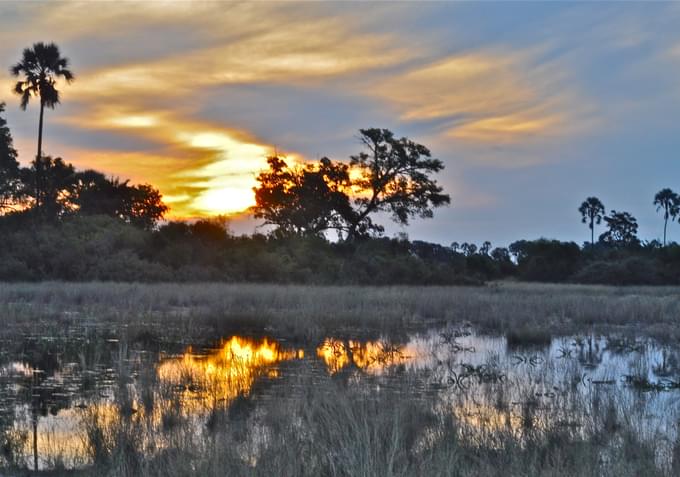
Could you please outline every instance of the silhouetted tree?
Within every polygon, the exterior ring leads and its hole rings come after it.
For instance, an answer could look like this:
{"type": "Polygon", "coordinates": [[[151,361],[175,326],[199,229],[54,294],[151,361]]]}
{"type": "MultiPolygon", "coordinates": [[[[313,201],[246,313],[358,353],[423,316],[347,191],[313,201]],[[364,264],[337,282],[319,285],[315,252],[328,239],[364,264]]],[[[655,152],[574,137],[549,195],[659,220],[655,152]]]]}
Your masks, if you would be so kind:
{"type": "Polygon", "coordinates": [[[73,206],[72,201],[74,197],[76,172],[72,164],[67,163],[61,158],[53,158],[48,155],[34,160],[30,169],[24,169],[22,179],[26,184],[36,183],[36,176],[39,172],[42,176],[40,188],[30,192],[29,196],[33,199],[33,204],[41,204],[41,212],[46,218],[55,219],[72,210],[73,206]]]}
{"type": "Polygon", "coordinates": [[[15,84],[14,92],[21,96],[21,108],[25,111],[32,96],[40,99],[40,112],[38,134],[38,142],[35,166],[36,205],[39,209],[43,205],[40,201],[46,195],[40,190],[47,184],[43,184],[42,164],[40,160],[42,156],[42,147],[44,112],[45,107],[52,109],[60,102],[60,95],[56,87],[56,81],[61,77],[69,83],[74,80],[74,75],[68,68],[69,60],[61,56],[59,49],[55,43],[46,44],[41,42],[34,44],[32,48],[24,49],[22,59],[10,69],[13,76],[23,78],[15,84]]]}
{"type": "Polygon", "coordinates": [[[599,199],[595,197],[589,197],[583,202],[579,208],[579,212],[582,214],[582,223],[587,223],[591,233],[591,245],[594,245],[594,228],[595,224],[600,224],[605,214],[605,207],[599,199]]]}
{"type": "Polygon", "coordinates": [[[639,245],[639,240],[637,236],[638,225],[636,220],[632,215],[627,212],[617,212],[613,209],[608,217],[604,217],[608,230],[599,236],[599,240],[604,243],[617,246],[628,246],[639,245]]]}
{"type": "Polygon", "coordinates": [[[483,255],[488,255],[491,250],[492,245],[491,242],[487,241],[485,241],[479,249],[479,253],[483,255]]]}
{"type": "Polygon", "coordinates": [[[533,281],[539,281],[558,282],[566,280],[579,270],[581,251],[577,244],[570,242],[562,242],[554,240],[540,239],[532,241],[521,240],[513,243],[509,246],[510,252],[516,257],[519,275],[522,279],[533,281]]]}
{"type": "Polygon", "coordinates": [[[457,242],[455,241],[451,243],[450,248],[451,248],[453,252],[457,252],[459,250],[460,246],[461,245],[457,242]]]}
{"type": "Polygon", "coordinates": [[[323,158],[316,164],[309,164],[303,167],[289,166],[283,158],[273,156],[268,159],[269,169],[260,173],[257,178],[259,185],[254,188],[256,204],[252,209],[254,216],[265,220],[265,224],[277,226],[277,233],[283,235],[318,235],[329,229],[342,229],[345,218],[353,216],[349,196],[344,192],[350,188],[349,169],[346,164],[336,163],[327,158],[323,158]]]}
{"type": "Polygon", "coordinates": [[[69,208],[72,212],[82,215],[106,215],[118,218],[126,222],[143,228],[150,229],[154,228],[158,220],[163,218],[168,208],[162,201],[162,197],[159,191],[148,184],[138,185],[130,185],[128,180],[122,182],[116,178],[109,178],[96,171],[88,170],[75,173],[69,197],[69,208]]]}
{"type": "Polygon", "coordinates": [[[680,196],[669,188],[664,188],[655,195],[653,204],[657,206],[656,212],[663,211],[664,223],[663,245],[666,246],[667,224],[669,219],[674,220],[680,213],[680,196]]]}
{"type": "Polygon", "coordinates": [[[122,184],[116,179],[109,179],[103,174],[97,171],[91,170],[86,170],[75,173],[71,200],[74,211],[82,215],[106,215],[115,217],[119,216],[123,197],[123,188],[127,183],[122,184]]]}
{"type": "Polygon", "coordinates": [[[223,243],[228,236],[227,222],[218,218],[216,219],[205,219],[199,220],[190,225],[189,229],[192,236],[205,244],[218,244],[223,243]]]}
{"type": "Polygon", "coordinates": [[[493,259],[499,262],[507,262],[511,261],[510,257],[510,253],[508,249],[503,247],[498,247],[493,249],[490,255],[493,259]]]}
{"type": "Polygon", "coordinates": [[[474,255],[477,251],[477,246],[473,243],[463,243],[460,247],[464,255],[468,257],[474,255]]]}
{"type": "Polygon", "coordinates": [[[360,174],[359,178],[353,181],[353,186],[361,192],[354,201],[356,208],[354,213],[348,218],[348,238],[372,232],[382,232],[384,227],[371,223],[370,214],[383,211],[390,213],[394,221],[407,226],[409,218],[417,216],[424,218],[432,217],[434,208],[451,203],[449,195],[441,193],[443,189],[429,175],[443,170],[444,166],[440,160],[432,158],[429,149],[406,138],[396,139],[391,131],[384,129],[360,129],[360,139],[366,150],[352,156],[350,166],[360,174]]]}
{"type": "Polygon", "coordinates": [[[149,184],[143,184],[132,186],[125,185],[125,192],[119,217],[131,224],[149,230],[154,228],[159,220],[161,220],[169,210],[168,206],[163,203],[161,194],[158,189],[149,184]]]}
{"type": "MultiPolygon", "coordinates": [[[[0,214],[11,207],[17,198],[21,191],[20,170],[17,158],[17,153],[13,146],[13,140],[5,119],[0,115],[0,214]]],[[[0,113],[4,113],[5,104],[0,102],[0,113]]]]}

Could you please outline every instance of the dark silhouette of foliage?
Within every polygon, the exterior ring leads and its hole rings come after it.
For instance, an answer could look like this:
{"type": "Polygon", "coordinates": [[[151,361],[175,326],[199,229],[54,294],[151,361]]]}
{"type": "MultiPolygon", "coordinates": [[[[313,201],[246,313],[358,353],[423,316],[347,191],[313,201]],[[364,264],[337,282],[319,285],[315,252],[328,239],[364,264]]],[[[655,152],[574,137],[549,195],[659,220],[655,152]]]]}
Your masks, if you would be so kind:
{"type": "Polygon", "coordinates": [[[72,210],[75,190],[75,179],[76,175],[75,168],[61,158],[53,158],[49,156],[44,156],[33,161],[31,168],[24,170],[24,181],[28,184],[37,182],[36,176],[40,173],[42,177],[41,181],[41,187],[29,193],[34,205],[41,204],[41,214],[48,219],[55,219],[72,210]]]}
{"type": "Polygon", "coordinates": [[[479,253],[483,255],[489,255],[492,246],[491,242],[487,241],[485,241],[479,249],[479,253]]]}
{"type": "Polygon", "coordinates": [[[351,204],[346,192],[350,186],[348,165],[334,162],[327,158],[323,158],[316,164],[309,164],[305,166],[289,166],[283,158],[273,156],[268,159],[269,169],[260,173],[257,178],[259,185],[254,188],[256,204],[252,210],[255,217],[264,219],[266,225],[275,225],[278,235],[318,235],[329,229],[340,229],[346,216],[351,215],[351,204]]]}
{"type": "Polygon", "coordinates": [[[663,246],[666,246],[667,226],[669,218],[673,221],[680,215],[680,196],[669,188],[664,188],[655,195],[653,204],[657,206],[657,212],[663,211],[664,225],[663,242],[663,246]]]}
{"type": "Polygon", "coordinates": [[[579,246],[572,242],[562,242],[554,240],[541,239],[534,241],[518,241],[511,244],[509,250],[516,258],[520,278],[531,281],[559,282],[567,280],[571,276],[579,269],[581,252],[579,246]]]}
{"type": "Polygon", "coordinates": [[[608,230],[599,236],[599,240],[605,244],[620,247],[638,246],[640,242],[637,236],[638,225],[636,220],[632,215],[627,212],[617,212],[613,209],[608,216],[604,217],[608,230]]]}
{"type": "Polygon", "coordinates": [[[43,184],[43,176],[41,167],[44,113],[44,108],[54,109],[56,105],[60,103],[60,93],[56,88],[56,81],[61,78],[70,84],[74,79],[74,74],[68,69],[69,60],[61,56],[58,46],[53,43],[47,44],[40,42],[34,44],[32,48],[25,48],[21,60],[10,69],[11,75],[22,78],[15,84],[14,92],[22,98],[20,103],[22,110],[26,109],[32,97],[37,97],[40,102],[40,112],[38,134],[38,140],[34,179],[36,191],[34,195],[37,201],[35,205],[39,208],[44,204],[40,201],[47,195],[40,189],[48,185],[43,184]]]}
{"type": "Polygon", "coordinates": [[[152,229],[159,220],[163,218],[165,214],[169,209],[162,201],[162,196],[158,190],[149,184],[143,184],[132,186],[126,186],[126,192],[123,202],[120,217],[127,222],[145,229],[152,229]]]}
{"type": "Polygon", "coordinates": [[[472,243],[468,243],[466,242],[460,245],[460,249],[464,255],[468,257],[473,255],[477,253],[477,248],[476,244],[472,243]]]}
{"type": "Polygon", "coordinates": [[[589,197],[579,206],[579,211],[582,216],[582,222],[587,223],[591,233],[591,245],[594,245],[594,228],[595,224],[599,225],[604,217],[605,211],[605,207],[599,199],[595,197],[589,197]]]}
{"type": "MultiPolygon", "coordinates": [[[[0,213],[10,210],[19,197],[21,193],[20,168],[17,159],[17,153],[13,146],[13,140],[5,118],[0,115],[0,213]]],[[[0,114],[4,113],[5,103],[0,103],[0,114]]]]}
{"type": "Polygon", "coordinates": [[[106,215],[118,218],[128,223],[149,229],[153,228],[158,220],[162,219],[168,208],[162,201],[162,197],[158,190],[147,184],[139,185],[130,185],[128,181],[123,181],[113,178],[109,179],[97,171],[88,170],[74,174],[73,179],[68,196],[69,208],[71,212],[83,215],[106,215]]]}
{"type": "Polygon", "coordinates": [[[389,212],[396,223],[407,225],[411,217],[429,218],[433,216],[433,208],[449,204],[451,199],[429,175],[440,171],[445,167],[440,160],[432,158],[429,149],[406,138],[396,139],[392,132],[386,129],[360,129],[360,139],[366,150],[351,157],[350,166],[359,172],[360,176],[352,185],[362,192],[354,201],[356,209],[348,224],[348,238],[373,232],[381,232],[385,229],[369,220],[371,215],[377,212],[389,212]]]}

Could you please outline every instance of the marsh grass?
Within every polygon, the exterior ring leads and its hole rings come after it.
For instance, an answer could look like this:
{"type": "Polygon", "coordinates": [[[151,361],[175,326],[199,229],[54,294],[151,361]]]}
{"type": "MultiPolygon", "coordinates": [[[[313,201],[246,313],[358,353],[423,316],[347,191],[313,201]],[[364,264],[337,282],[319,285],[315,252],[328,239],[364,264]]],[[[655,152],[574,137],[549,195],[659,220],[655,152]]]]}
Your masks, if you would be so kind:
{"type": "MultiPolygon", "coordinates": [[[[619,401],[605,388],[595,387],[592,399],[578,398],[560,403],[550,420],[533,395],[523,396],[519,410],[520,426],[512,426],[510,394],[492,355],[485,364],[466,368],[471,380],[484,384],[495,417],[502,425],[480,425],[473,419],[460,419],[436,393],[424,393],[420,375],[394,367],[400,374],[397,384],[385,387],[378,377],[347,370],[333,375],[321,373],[293,373],[278,390],[260,392],[261,385],[227,403],[212,399],[211,408],[198,417],[186,411],[174,389],[159,380],[153,370],[136,377],[141,392],[134,397],[126,383],[132,372],[124,358],[137,348],[195,345],[234,333],[266,333],[295,342],[316,344],[330,334],[345,339],[374,336],[395,337],[436,326],[451,330],[466,324],[484,332],[507,337],[509,348],[530,345],[544,346],[561,334],[588,335],[614,330],[620,337],[607,343],[611,350],[633,354],[639,345],[635,339],[641,332],[669,343],[680,338],[680,291],[676,288],[619,288],[587,286],[500,284],[477,288],[435,287],[320,287],[271,285],[181,284],[0,284],[0,337],[7,348],[22,346],[17,336],[37,341],[47,357],[64,352],[60,347],[77,329],[80,367],[95,370],[102,361],[114,361],[121,380],[108,410],[91,404],[79,410],[86,463],[76,474],[92,476],[318,476],[613,476],[671,476],[680,466],[680,441],[666,442],[662,436],[644,439],[639,419],[628,405],[619,401]],[[91,344],[111,340],[110,350],[91,344]],[[659,457],[661,447],[668,447],[667,453],[659,457]]],[[[23,436],[4,435],[2,463],[16,475],[28,474],[22,463],[23,436]]],[[[592,340],[563,352],[575,363],[564,377],[564,389],[579,386],[581,374],[576,367],[576,359],[594,362],[592,340]]],[[[75,475],[56,467],[43,475],[75,475]]],[[[642,377],[647,366],[640,362],[632,376],[642,377]]],[[[454,335],[443,334],[451,347],[460,346],[454,335]]],[[[527,352],[523,367],[531,369],[531,352],[527,352]]],[[[663,366],[671,368],[672,360],[663,358],[663,366]]]]}
{"type": "MultiPolygon", "coordinates": [[[[375,390],[375,386],[348,387],[339,379],[329,377],[323,382],[315,381],[314,386],[300,386],[306,390],[293,398],[259,401],[257,407],[246,406],[238,411],[222,408],[213,409],[217,425],[191,425],[187,422],[163,431],[161,435],[152,432],[143,417],[128,416],[118,421],[110,421],[95,413],[86,413],[87,432],[85,437],[93,464],[79,471],[82,476],[206,476],[331,476],[336,477],[405,476],[546,476],[563,477],[576,475],[621,477],[648,476],[670,476],[677,465],[675,454],[660,464],[653,442],[639,440],[640,431],[624,418],[624,410],[616,400],[605,398],[592,410],[586,428],[552,425],[536,425],[536,411],[529,403],[522,411],[522,438],[508,428],[487,429],[456,420],[453,414],[438,412],[436,397],[416,394],[407,379],[401,387],[375,390]]],[[[53,469],[48,475],[68,475],[53,469]]]]}
{"type": "Polygon", "coordinates": [[[680,339],[680,289],[671,287],[624,288],[573,285],[495,284],[483,287],[343,287],[205,283],[201,284],[174,284],[56,283],[0,284],[0,314],[3,318],[4,331],[14,331],[18,328],[30,332],[62,333],[73,325],[98,330],[123,327],[131,341],[173,341],[205,335],[270,331],[279,336],[306,341],[317,339],[330,332],[340,335],[396,334],[449,323],[470,323],[482,332],[504,334],[519,341],[538,339],[544,343],[548,335],[577,334],[585,330],[600,332],[644,328],[646,334],[670,341],[680,339]]]}

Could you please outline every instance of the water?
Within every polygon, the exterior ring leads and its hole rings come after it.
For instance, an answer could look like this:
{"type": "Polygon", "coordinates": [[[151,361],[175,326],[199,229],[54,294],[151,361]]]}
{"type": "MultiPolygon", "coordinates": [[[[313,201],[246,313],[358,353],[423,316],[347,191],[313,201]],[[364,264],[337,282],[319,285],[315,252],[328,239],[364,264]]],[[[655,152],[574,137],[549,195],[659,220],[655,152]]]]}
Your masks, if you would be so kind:
{"type": "Polygon", "coordinates": [[[78,467],[92,463],[91,441],[95,431],[133,417],[156,437],[146,445],[150,454],[173,444],[161,436],[181,419],[199,432],[210,427],[213,411],[275,399],[297,399],[309,385],[331,377],[349,386],[366,387],[366,392],[378,393],[387,388],[399,389],[406,384],[417,393],[432,397],[438,413],[453,413],[469,435],[483,435],[501,430],[522,437],[533,430],[560,425],[585,434],[602,425],[593,416],[607,416],[607,406],[614,406],[644,438],[664,443],[656,448],[660,461],[668,457],[680,417],[680,370],[678,350],[641,337],[579,335],[556,338],[539,346],[511,346],[504,336],[478,335],[473,329],[450,327],[407,336],[400,340],[363,340],[330,336],[318,343],[294,343],[268,336],[228,336],[205,343],[161,342],[146,339],[128,340],[112,334],[75,330],[61,337],[22,336],[3,345],[0,361],[0,424],[7,460],[15,460],[29,468],[78,467]]]}

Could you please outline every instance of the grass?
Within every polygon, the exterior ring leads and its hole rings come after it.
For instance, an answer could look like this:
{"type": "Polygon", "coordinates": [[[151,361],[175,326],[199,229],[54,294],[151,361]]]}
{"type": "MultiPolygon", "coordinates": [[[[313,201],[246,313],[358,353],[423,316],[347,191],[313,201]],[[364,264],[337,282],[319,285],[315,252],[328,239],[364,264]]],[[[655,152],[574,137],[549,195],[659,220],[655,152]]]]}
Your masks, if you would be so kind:
{"type": "MultiPolygon", "coordinates": [[[[202,418],[187,410],[175,388],[160,380],[153,368],[138,376],[136,397],[122,378],[107,409],[94,403],[79,410],[87,463],[75,473],[53,469],[42,475],[143,476],[295,475],[300,476],[555,476],[671,476],[680,471],[680,440],[670,441],[661,434],[648,440],[631,405],[600,386],[588,397],[574,392],[554,401],[554,409],[546,410],[533,392],[522,397],[518,412],[509,393],[514,388],[489,365],[466,368],[489,395],[484,402],[496,402],[488,412],[498,420],[494,424],[451,413],[452,403],[436,393],[426,392],[428,375],[395,367],[396,383],[386,387],[379,376],[342,371],[332,375],[313,369],[288,374],[283,388],[265,391],[266,381],[255,385],[248,396],[240,396],[227,403],[214,399],[202,418]],[[511,425],[511,412],[520,413],[520,426],[511,425]]],[[[262,333],[314,345],[328,335],[347,338],[376,335],[395,336],[436,326],[470,325],[484,332],[507,337],[509,346],[545,346],[555,336],[596,332],[633,336],[613,344],[625,352],[634,352],[637,335],[656,336],[674,348],[680,339],[680,288],[633,288],[505,283],[481,287],[322,287],[242,284],[195,284],[39,283],[35,284],[0,284],[0,338],[6,350],[23,349],[18,337],[68,337],[76,327],[85,341],[75,343],[82,368],[93,368],[104,359],[98,346],[101,339],[118,337],[118,376],[130,378],[132,365],[125,359],[137,344],[147,350],[160,342],[189,344],[234,333],[262,333]]],[[[5,441],[0,458],[13,475],[31,474],[19,464],[21,448],[5,441]]],[[[40,346],[45,356],[74,354],[72,350],[50,349],[50,339],[40,346]]],[[[628,386],[645,391],[645,382],[631,379],[628,386]]],[[[564,389],[577,385],[573,376],[564,376],[564,389]]],[[[315,366],[306,362],[295,366],[315,366]]]]}
{"type": "MultiPolygon", "coordinates": [[[[451,414],[438,412],[435,397],[416,395],[408,382],[399,389],[387,388],[381,393],[366,393],[364,387],[349,387],[329,377],[325,382],[309,383],[306,393],[296,398],[264,401],[255,408],[214,410],[213,425],[197,429],[184,415],[178,416],[176,424],[160,432],[151,432],[146,418],[127,414],[116,422],[106,422],[94,413],[86,416],[88,452],[94,464],[77,475],[148,476],[281,476],[388,477],[427,476],[604,476],[671,476],[677,460],[672,459],[661,467],[656,463],[653,444],[638,439],[639,431],[625,422],[623,411],[612,399],[593,409],[584,428],[555,425],[540,427],[523,423],[521,440],[512,429],[497,428],[490,432],[456,420],[451,414]],[[156,449],[151,458],[146,458],[149,446],[156,449]]],[[[532,422],[532,407],[526,406],[522,421],[532,422]]],[[[52,471],[44,475],[71,475],[52,471]]]]}
{"type": "Polygon", "coordinates": [[[570,334],[588,329],[595,331],[638,329],[643,326],[647,334],[671,341],[680,340],[680,287],[621,288],[597,286],[516,284],[494,284],[483,287],[362,287],[304,286],[210,283],[196,284],[38,283],[34,284],[0,284],[0,314],[7,325],[29,328],[69,324],[129,325],[131,333],[138,333],[140,338],[153,339],[154,326],[166,334],[173,330],[181,336],[191,336],[209,329],[221,335],[234,331],[270,331],[278,336],[303,339],[318,338],[328,333],[378,333],[389,334],[450,323],[469,323],[482,331],[519,337],[523,335],[570,334]]]}

